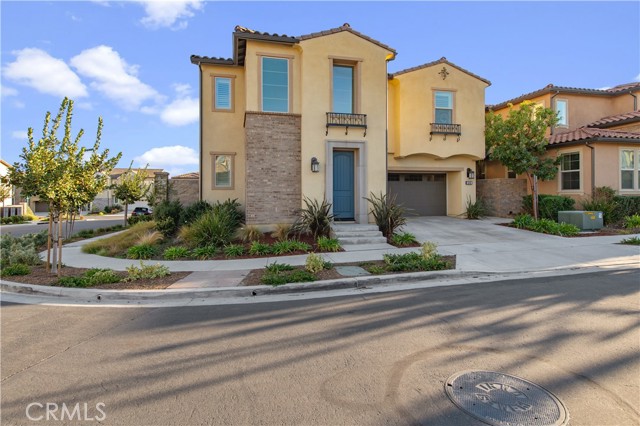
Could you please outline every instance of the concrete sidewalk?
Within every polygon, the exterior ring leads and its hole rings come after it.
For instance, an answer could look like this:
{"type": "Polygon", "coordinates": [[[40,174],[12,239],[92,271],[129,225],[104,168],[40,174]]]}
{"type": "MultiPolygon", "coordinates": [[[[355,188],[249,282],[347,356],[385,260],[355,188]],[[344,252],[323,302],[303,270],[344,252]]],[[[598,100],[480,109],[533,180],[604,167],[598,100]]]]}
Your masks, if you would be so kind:
{"type": "MultiPolygon", "coordinates": [[[[312,289],[360,288],[371,283],[382,283],[426,280],[445,276],[449,279],[477,274],[484,275],[523,275],[527,273],[558,273],[586,269],[618,267],[635,268],[640,266],[640,247],[616,244],[630,235],[566,238],[530,232],[497,225],[507,221],[496,218],[473,221],[445,217],[441,218],[411,218],[404,231],[414,233],[420,242],[431,241],[438,243],[438,252],[443,255],[456,255],[456,271],[432,272],[350,278],[330,282],[324,287],[315,282],[312,289]]],[[[304,291],[310,285],[286,285],[273,290],[264,290],[264,285],[256,290],[244,286],[239,294],[238,285],[250,270],[263,268],[273,262],[304,265],[307,255],[247,259],[196,261],[146,261],[165,265],[173,272],[188,271],[193,273],[169,287],[173,297],[176,291],[207,291],[219,295],[224,290],[230,295],[259,294],[304,291]]],[[[130,265],[139,265],[140,261],[105,257],[82,253],[81,246],[92,240],[86,240],[66,245],[63,249],[63,261],[68,266],[86,268],[100,267],[123,271],[130,265]]],[[[387,253],[403,253],[420,250],[418,248],[370,250],[321,254],[326,260],[335,264],[379,260],[387,253]]],[[[60,295],[80,291],[76,289],[49,288],[46,293],[60,295]]],[[[2,291],[23,291],[21,286],[4,286],[2,291]]],[[[100,291],[87,289],[82,294],[100,291]]],[[[125,290],[120,293],[136,293],[125,290]]]]}

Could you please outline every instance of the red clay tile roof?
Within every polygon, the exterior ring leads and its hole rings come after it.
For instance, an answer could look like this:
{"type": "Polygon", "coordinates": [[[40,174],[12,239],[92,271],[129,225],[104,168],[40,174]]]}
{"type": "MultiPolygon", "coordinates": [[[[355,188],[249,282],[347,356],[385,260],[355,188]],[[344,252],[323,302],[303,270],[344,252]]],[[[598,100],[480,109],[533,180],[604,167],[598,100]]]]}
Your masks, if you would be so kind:
{"type": "Polygon", "coordinates": [[[199,177],[199,173],[197,172],[192,172],[184,174],[175,176],[170,179],[198,179],[199,177]]]}
{"type": "Polygon", "coordinates": [[[451,62],[446,59],[446,57],[443,57],[438,60],[421,65],[402,70],[391,74],[390,75],[391,78],[395,77],[399,75],[422,69],[441,64],[446,64],[459,70],[490,85],[492,85],[490,81],[479,76],[451,62]]]}
{"type": "Polygon", "coordinates": [[[622,93],[640,91],[640,83],[626,83],[607,89],[594,89],[557,86],[550,84],[541,89],[521,95],[515,98],[493,105],[487,105],[486,109],[497,110],[506,107],[509,103],[513,104],[517,104],[525,100],[529,100],[542,95],[555,92],[566,93],[585,94],[599,96],[615,96],[622,93]]]}
{"type": "Polygon", "coordinates": [[[608,130],[593,128],[582,127],[575,130],[552,135],[549,140],[549,145],[556,145],[600,140],[609,141],[632,142],[636,142],[640,143],[640,133],[608,130]]]}
{"type": "Polygon", "coordinates": [[[203,56],[191,55],[190,59],[193,64],[207,63],[211,64],[224,65],[234,65],[234,60],[231,58],[219,58],[203,56]]]}
{"type": "Polygon", "coordinates": [[[374,39],[351,28],[350,24],[344,23],[342,26],[323,31],[313,33],[299,36],[298,38],[301,40],[305,40],[320,37],[337,33],[347,31],[370,42],[390,51],[394,54],[394,58],[397,53],[395,49],[379,41],[374,39]]]}
{"type": "Polygon", "coordinates": [[[605,117],[588,124],[584,127],[604,128],[640,120],[640,111],[633,111],[626,113],[622,114],[618,114],[605,117]]]}

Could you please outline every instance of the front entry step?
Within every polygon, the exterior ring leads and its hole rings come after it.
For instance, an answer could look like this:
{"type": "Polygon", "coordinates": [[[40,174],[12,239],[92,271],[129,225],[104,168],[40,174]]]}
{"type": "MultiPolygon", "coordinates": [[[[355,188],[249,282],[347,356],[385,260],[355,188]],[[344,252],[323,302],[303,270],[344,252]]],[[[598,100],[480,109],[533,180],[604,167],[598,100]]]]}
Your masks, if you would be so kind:
{"type": "Polygon", "coordinates": [[[390,249],[395,247],[388,244],[386,239],[378,229],[377,225],[361,224],[342,224],[334,223],[332,226],[333,233],[338,240],[345,251],[354,251],[371,250],[390,249]]]}

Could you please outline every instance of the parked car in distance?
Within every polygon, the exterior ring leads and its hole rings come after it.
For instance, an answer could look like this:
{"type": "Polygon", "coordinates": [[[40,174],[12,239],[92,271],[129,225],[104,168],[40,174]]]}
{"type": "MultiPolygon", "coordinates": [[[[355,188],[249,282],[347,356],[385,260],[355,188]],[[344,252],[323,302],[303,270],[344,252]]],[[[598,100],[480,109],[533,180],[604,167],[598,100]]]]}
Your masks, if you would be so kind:
{"type": "Polygon", "coordinates": [[[145,207],[137,207],[132,211],[131,216],[143,216],[152,215],[152,211],[149,208],[145,207]]]}

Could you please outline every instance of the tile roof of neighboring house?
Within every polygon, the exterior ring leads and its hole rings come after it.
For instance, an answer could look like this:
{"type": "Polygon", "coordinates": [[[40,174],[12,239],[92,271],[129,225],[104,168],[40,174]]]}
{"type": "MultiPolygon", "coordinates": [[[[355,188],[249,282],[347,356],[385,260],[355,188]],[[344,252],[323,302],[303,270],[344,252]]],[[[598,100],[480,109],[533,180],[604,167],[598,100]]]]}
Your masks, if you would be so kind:
{"type": "Polygon", "coordinates": [[[479,76],[451,62],[446,59],[446,57],[443,57],[438,60],[421,65],[409,68],[390,74],[390,78],[396,77],[396,76],[418,70],[441,64],[446,64],[459,70],[490,85],[492,85],[490,81],[479,76]]]}
{"type": "Polygon", "coordinates": [[[586,142],[591,141],[609,141],[632,142],[636,142],[640,143],[640,133],[608,130],[593,128],[582,127],[575,130],[552,135],[549,140],[549,145],[555,145],[586,142]]]}
{"type": "Polygon", "coordinates": [[[13,166],[4,160],[0,159],[0,163],[6,166],[7,167],[8,167],[12,168],[13,166]]]}
{"type": "Polygon", "coordinates": [[[640,121],[640,111],[633,111],[627,113],[608,116],[595,121],[588,124],[584,127],[589,127],[604,128],[619,125],[625,124],[631,122],[640,121]]]}
{"type": "Polygon", "coordinates": [[[549,84],[543,88],[494,105],[487,105],[487,109],[498,110],[506,107],[509,103],[513,104],[517,104],[525,100],[529,100],[536,97],[551,93],[557,92],[564,93],[583,94],[599,96],[615,96],[623,93],[627,93],[636,91],[640,91],[640,82],[636,83],[629,83],[623,84],[607,89],[595,89],[568,87],[549,84]]]}
{"type": "Polygon", "coordinates": [[[197,172],[192,172],[184,174],[175,176],[170,179],[198,179],[199,177],[199,173],[197,172]]]}
{"type": "Polygon", "coordinates": [[[339,27],[319,32],[304,35],[297,37],[284,34],[261,32],[237,25],[234,30],[233,37],[233,44],[234,58],[217,58],[204,56],[190,55],[191,62],[198,65],[204,63],[219,65],[243,65],[246,51],[246,40],[249,39],[288,44],[296,44],[301,41],[332,34],[347,31],[366,40],[392,52],[394,60],[397,53],[394,49],[372,38],[352,29],[348,22],[339,27]]]}
{"type": "MultiPolygon", "coordinates": [[[[115,168],[111,170],[110,176],[113,178],[117,178],[129,170],[129,168],[115,168]]],[[[154,177],[156,172],[163,172],[163,169],[146,169],[147,174],[147,178],[151,178],[154,177]]],[[[132,169],[135,173],[136,172],[141,169],[134,168],[132,169]]]]}
{"type": "Polygon", "coordinates": [[[395,49],[379,41],[374,39],[351,28],[350,24],[344,23],[342,26],[323,31],[313,33],[299,36],[299,40],[306,40],[333,34],[345,31],[347,31],[372,43],[392,52],[395,56],[397,53],[395,49]]]}

